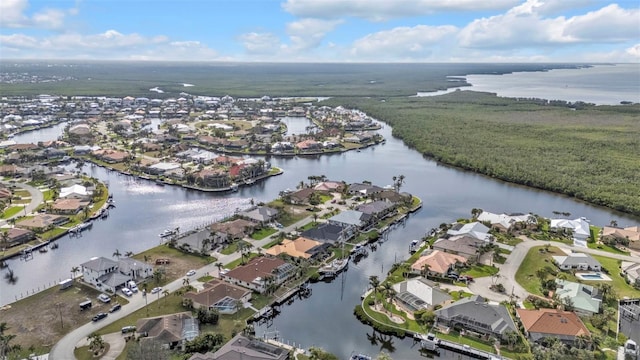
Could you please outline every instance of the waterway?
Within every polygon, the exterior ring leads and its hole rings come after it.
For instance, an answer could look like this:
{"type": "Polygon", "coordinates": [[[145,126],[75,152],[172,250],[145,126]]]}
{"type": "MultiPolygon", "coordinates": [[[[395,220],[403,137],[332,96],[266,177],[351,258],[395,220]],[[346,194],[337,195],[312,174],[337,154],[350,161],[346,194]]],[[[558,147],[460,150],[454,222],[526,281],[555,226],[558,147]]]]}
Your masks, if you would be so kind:
{"type": "MultiPolygon", "coordinates": [[[[35,253],[33,259],[28,261],[13,259],[8,262],[19,279],[15,284],[9,284],[0,275],[0,305],[9,303],[38,287],[69,276],[71,267],[76,266],[94,256],[111,257],[116,250],[138,252],[159,244],[158,234],[166,228],[179,227],[185,230],[214,221],[249,203],[253,198],[256,202],[273,200],[283,189],[293,189],[310,175],[326,175],[329,179],[356,182],[367,180],[382,186],[392,184],[392,176],[405,175],[405,182],[401,190],[413,193],[424,201],[424,207],[408,218],[406,224],[390,230],[387,240],[366,258],[356,264],[351,264],[344,276],[331,283],[317,283],[312,286],[312,297],[283,306],[282,313],[270,322],[257,326],[257,336],[272,336],[277,333],[281,339],[308,347],[315,344],[345,359],[354,351],[376,355],[382,350],[390,351],[395,359],[420,359],[416,344],[410,339],[372,337],[372,329],[362,324],[351,314],[367,285],[369,276],[376,275],[383,279],[393,263],[408,257],[408,247],[411,240],[422,237],[428,229],[462,217],[469,217],[471,208],[480,208],[495,212],[531,212],[544,216],[552,216],[553,211],[570,212],[572,217],[584,216],[600,226],[615,218],[621,226],[639,224],[639,219],[587,204],[564,196],[497,181],[484,176],[441,165],[429,160],[391,136],[391,129],[386,125],[379,131],[387,140],[386,144],[357,151],[320,157],[266,158],[275,166],[284,169],[284,173],[229,194],[202,193],[177,187],[157,185],[86,164],[83,171],[108,183],[117,205],[106,220],[100,220],[80,237],[64,237],[59,240],[59,248],[45,253],[35,253]]],[[[55,127],[15,136],[16,142],[34,142],[56,138],[64,126],[55,127]]],[[[296,120],[303,129],[309,120],[291,118],[287,120],[291,127],[296,120]]]]}

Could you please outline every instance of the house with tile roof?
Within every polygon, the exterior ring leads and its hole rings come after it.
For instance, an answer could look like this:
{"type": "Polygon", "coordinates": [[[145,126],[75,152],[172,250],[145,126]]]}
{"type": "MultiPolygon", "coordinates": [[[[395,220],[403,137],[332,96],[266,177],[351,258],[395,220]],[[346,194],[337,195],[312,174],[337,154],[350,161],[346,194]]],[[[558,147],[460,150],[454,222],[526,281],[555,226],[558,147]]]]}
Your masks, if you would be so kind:
{"type": "Polygon", "coordinates": [[[249,290],[217,279],[213,279],[203,284],[203,290],[196,292],[187,292],[184,297],[192,300],[195,308],[215,309],[224,314],[232,314],[239,310],[237,306],[240,301],[243,305],[250,301],[252,292],[249,290]]]}
{"type": "Polygon", "coordinates": [[[465,235],[461,235],[448,238],[441,238],[435,241],[432,246],[432,249],[463,256],[467,259],[473,261],[477,260],[478,249],[486,242],[473,237],[465,235]]]}
{"type": "Polygon", "coordinates": [[[452,298],[449,294],[437,288],[435,283],[422,277],[411,279],[392,285],[396,293],[395,298],[398,305],[406,311],[412,313],[421,310],[433,309],[434,306],[439,305],[451,300],[452,298]]]}
{"type": "Polygon", "coordinates": [[[553,260],[561,270],[570,270],[574,269],[579,270],[588,270],[601,271],[601,264],[595,259],[588,254],[584,253],[571,253],[566,256],[552,256],[553,260]]]}
{"type": "Polygon", "coordinates": [[[493,337],[499,339],[504,339],[507,332],[517,332],[517,328],[507,309],[502,305],[497,305],[486,303],[484,298],[478,295],[474,295],[470,297],[461,299],[434,312],[436,316],[436,325],[443,326],[447,326],[456,329],[461,329],[474,332],[484,336],[493,337]]]}
{"type": "Polygon", "coordinates": [[[278,210],[270,207],[264,206],[258,206],[253,208],[239,213],[239,215],[247,219],[263,225],[275,220],[279,214],[278,210]]]}
{"type": "Polygon", "coordinates": [[[141,337],[141,341],[145,341],[154,340],[173,349],[178,345],[186,341],[190,341],[196,338],[199,334],[199,327],[197,319],[193,318],[190,311],[172,314],[155,317],[139,319],[136,323],[136,330],[138,334],[145,335],[141,337]]]}
{"type": "Polygon", "coordinates": [[[536,219],[534,215],[528,214],[514,213],[516,214],[505,214],[507,213],[498,214],[486,211],[482,211],[481,215],[478,215],[477,220],[484,223],[490,223],[493,228],[496,228],[502,231],[508,231],[515,225],[519,223],[536,223],[536,219]]]}
{"type": "Polygon", "coordinates": [[[524,328],[526,337],[535,343],[546,337],[553,337],[568,345],[573,345],[577,336],[588,336],[591,334],[580,318],[574,312],[562,311],[555,309],[524,309],[518,308],[516,311],[518,317],[521,321],[524,328]]]}
{"type": "Polygon", "coordinates": [[[323,243],[302,237],[298,237],[296,240],[290,240],[286,239],[282,241],[282,243],[265,250],[265,254],[276,256],[283,253],[295,257],[307,259],[313,258],[318,254],[326,249],[323,243]]]}
{"type": "Polygon", "coordinates": [[[227,239],[231,240],[236,239],[241,239],[245,236],[249,234],[255,229],[256,225],[254,222],[242,219],[236,219],[236,220],[221,222],[217,222],[210,225],[210,229],[212,233],[216,234],[217,237],[221,239],[227,239]]]}
{"type": "Polygon", "coordinates": [[[605,226],[602,230],[602,238],[624,239],[628,240],[629,244],[628,247],[636,250],[640,250],[640,226],[634,226],[623,228],[605,226]]]}
{"type": "Polygon", "coordinates": [[[92,191],[91,191],[82,185],[77,184],[67,187],[63,187],[60,189],[59,198],[62,199],[73,199],[90,200],[92,195],[92,191]]]}
{"type": "Polygon", "coordinates": [[[258,257],[252,259],[246,264],[235,268],[226,273],[221,275],[221,279],[230,283],[250,289],[263,294],[271,285],[278,286],[295,274],[295,267],[291,264],[284,261],[276,257],[258,257]]]}
{"type": "Polygon", "coordinates": [[[555,295],[561,300],[567,299],[571,301],[576,312],[589,316],[598,313],[600,309],[602,301],[602,297],[596,288],[592,286],[560,279],[555,279],[556,285],[555,295]]]}
{"type": "Polygon", "coordinates": [[[550,229],[554,231],[566,230],[571,231],[574,242],[574,245],[578,246],[587,247],[586,243],[591,235],[590,230],[589,223],[586,218],[583,217],[572,220],[568,219],[550,219],[550,229]]]}
{"type": "Polygon", "coordinates": [[[429,270],[429,274],[440,276],[445,276],[451,268],[452,269],[457,264],[463,264],[467,262],[467,260],[464,256],[447,253],[439,250],[434,250],[428,254],[420,257],[411,267],[412,272],[417,273],[421,273],[427,264],[429,270]]]}

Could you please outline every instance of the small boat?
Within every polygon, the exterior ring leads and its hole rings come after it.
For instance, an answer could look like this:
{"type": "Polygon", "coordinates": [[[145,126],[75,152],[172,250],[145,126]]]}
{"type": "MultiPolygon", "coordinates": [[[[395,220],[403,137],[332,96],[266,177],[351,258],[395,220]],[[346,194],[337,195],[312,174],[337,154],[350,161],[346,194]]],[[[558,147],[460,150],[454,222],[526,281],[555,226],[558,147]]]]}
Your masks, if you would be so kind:
{"type": "Polygon", "coordinates": [[[324,266],[320,267],[318,271],[320,275],[329,276],[335,276],[346,268],[348,264],[348,258],[343,259],[335,259],[330,263],[324,266]]]}
{"type": "Polygon", "coordinates": [[[426,335],[422,334],[416,334],[416,339],[420,340],[421,348],[424,350],[433,351],[437,351],[439,344],[439,340],[434,334],[430,333],[426,335]]]}
{"type": "Polygon", "coordinates": [[[163,181],[159,179],[156,179],[155,182],[156,185],[163,186],[165,185],[163,181]]]}
{"type": "Polygon", "coordinates": [[[49,250],[45,247],[47,246],[42,246],[44,247],[41,247],[37,250],[41,253],[45,253],[49,250]]]}
{"type": "Polygon", "coordinates": [[[54,243],[49,247],[54,250],[57,249],[58,249],[59,246],[58,243],[54,243]]]}
{"type": "Polygon", "coordinates": [[[409,247],[409,251],[412,255],[414,253],[418,250],[419,246],[419,241],[417,240],[412,240],[412,241],[409,247]]]}
{"type": "Polygon", "coordinates": [[[94,225],[90,222],[84,222],[86,223],[81,223],[75,226],[68,231],[71,233],[72,233],[76,234],[88,229],[92,228],[92,225],[94,225]]]}
{"type": "Polygon", "coordinates": [[[352,353],[349,359],[352,360],[372,360],[372,357],[368,355],[359,353],[352,353]]]}
{"type": "Polygon", "coordinates": [[[351,251],[351,255],[353,255],[355,257],[368,255],[368,252],[365,247],[360,244],[357,244],[351,251]]]}
{"type": "Polygon", "coordinates": [[[238,191],[238,185],[234,183],[234,185],[233,183],[230,187],[230,190],[234,192],[238,191]]]}
{"type": "Polygon", "coordinates": [[[178,231],[174,230],[167,229],[158,235],[162,238],[167,237],[177,234],[177,232],[178,231]]]}

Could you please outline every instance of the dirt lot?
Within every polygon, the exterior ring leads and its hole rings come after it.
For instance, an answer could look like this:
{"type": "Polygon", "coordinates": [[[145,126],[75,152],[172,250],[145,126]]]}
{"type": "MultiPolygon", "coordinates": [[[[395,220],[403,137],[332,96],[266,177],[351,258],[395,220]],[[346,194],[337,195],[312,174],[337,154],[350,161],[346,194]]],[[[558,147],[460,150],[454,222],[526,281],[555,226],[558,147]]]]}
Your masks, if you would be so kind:
{"type": "Polygon", "coordinates": [[[36,349],[49,348],[65,334],[82,324],[89,322],[94,315],[100,312],[107,312],[116,301],[122,304],[128,303],[125,299],[119,297],[106,305],[96,298],[101,293],[77,281],[73,286],[62,291],[56,286],[37,294],[10,305],[10,309],[0,310],[0,318],[9,325],[8,333],[17,335],[11,344],[20,344],[24,349],[32,346],[36,349]],[[79,308],[79,304],[88,299],[92,301],[92,308],[83,311],[79,308]]]}
{"type": "MultiPolygon", "coordinates": [[[[121,296],[115,296],[116,299],[106,305],[96,298],[101,293],[77,280],[73,287],[61,290],[56,286],[10,305],[8,309],[0,310],[0,322],[7,322],[9,328],[5,333],[17,335],[11,344],[20,344],[24,350],[33,346],[34,351],[50,349],[60,338],[73,329],[85,323],[90,322],[92,317],[99,312],[107,312],[117,302],[124,304],[129,302],[121,296]],[[88,299],[92,301],[92,309],[80,311],[79,304],[88,299]]],[[[177,250],[162,246],[158,246],[133,257],[144,261],[145,257],[149,264],[153,264],[154,268],[163,269],[164,274],[159,283],[151,277],[146,285],[149,290],[155,286],[162,285],[184,276],[188,270],[197,268],[216,260],[212,258],[206,258],[185,254],[177,250]],[[157,259],[168,259],[168,264],[162,265],[155,265],[157,259]]],[[[144,288],[145,284],[140,284],[140,288],[144,288]]]]}

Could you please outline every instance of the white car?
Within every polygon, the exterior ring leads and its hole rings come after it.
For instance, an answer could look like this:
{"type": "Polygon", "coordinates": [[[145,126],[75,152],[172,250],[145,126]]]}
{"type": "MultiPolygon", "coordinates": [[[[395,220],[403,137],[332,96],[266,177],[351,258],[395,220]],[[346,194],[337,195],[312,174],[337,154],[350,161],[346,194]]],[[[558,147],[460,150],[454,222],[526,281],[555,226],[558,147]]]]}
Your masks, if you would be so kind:
{"type": "Polygon", "coordinates": [[[196,271],[194,270],[190,270],[185,274],[188,276],[192,276],[196,274],[196,271]]]}
{"type": "Polygon", "coordinates": [[[111,300],[110,296],[109,296],[106,294],[103,293],[98,296],[98,299],[104,303],[109,303],[111,300]]]}
{"type": "Polygon", "coordinates": [[[130,297],[134,294],[133,293],[130,289],[126,288],[122,288],[122,293],[129,297],[130,297]]]}
{"type": "Polygon", "coordinates": [[[161,287],[155,287],[151,290],[151,294],[155,294],[163,290],[162,289],[161,287]]]}

